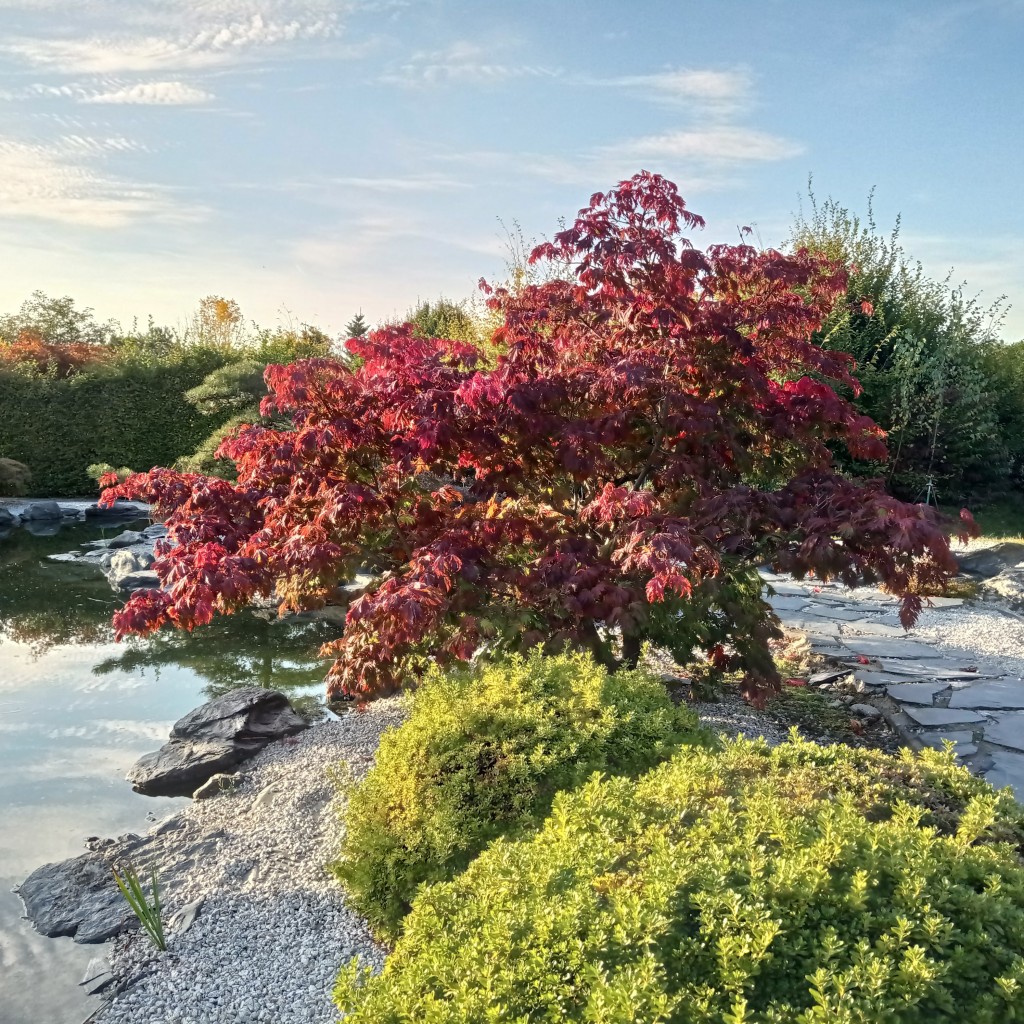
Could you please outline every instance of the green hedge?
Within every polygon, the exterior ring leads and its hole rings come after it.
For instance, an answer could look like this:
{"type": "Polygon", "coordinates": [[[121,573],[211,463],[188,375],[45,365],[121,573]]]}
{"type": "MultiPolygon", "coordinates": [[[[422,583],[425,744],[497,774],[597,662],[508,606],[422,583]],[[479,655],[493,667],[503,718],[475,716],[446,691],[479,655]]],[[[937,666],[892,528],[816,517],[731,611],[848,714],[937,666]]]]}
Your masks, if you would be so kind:
{"type": "Polygon", "coordinates": [[[765,743],[738,740],[719,753],[685,746],[671,761],[639,779],[598,779],[558,797],[543,828],[526,841],[495,841],[455,880],[430,886],[419,893],[394,951],[376,977],[354,961],[341,972],[334,996],[347,1024],[475,1024],[479,1022],[601,1024],[921,1024],[937,1021],[989,1024],[1024,1020],[1024,873],[1020,853],[1023,808],[935,751],[901,757],[797,741],[770,750],[765,743]]]}
{"type": "Polygon", "coordinates": [[[124,363],[94,369],[62,380],[18,371],[0,371],[0,455],[25,463],[32,472],[32,495],[52,497],[93,495],[97,488],[85,470],[90,464],[104,462],[141,471],[172,464],[178,457],[192,452],[220,423],[219,417],[205,415],[182,399],[185,392],[201,383],[210,372],[228,362],[222,353],[201,348],[160,364],[124,363]]]}

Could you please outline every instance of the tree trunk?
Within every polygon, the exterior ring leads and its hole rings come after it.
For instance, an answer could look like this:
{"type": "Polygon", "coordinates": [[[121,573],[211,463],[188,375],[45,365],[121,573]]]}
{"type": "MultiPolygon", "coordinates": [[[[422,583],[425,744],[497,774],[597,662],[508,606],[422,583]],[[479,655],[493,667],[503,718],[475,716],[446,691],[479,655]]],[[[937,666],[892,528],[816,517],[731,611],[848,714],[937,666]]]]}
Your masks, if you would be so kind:
{"type": "Polygon", "coordinates": [[[622,662],[625,667],[632,669],[637,667],[641,652],[642,636],[638,633],[624,633],[622,637],[622,662]]]}

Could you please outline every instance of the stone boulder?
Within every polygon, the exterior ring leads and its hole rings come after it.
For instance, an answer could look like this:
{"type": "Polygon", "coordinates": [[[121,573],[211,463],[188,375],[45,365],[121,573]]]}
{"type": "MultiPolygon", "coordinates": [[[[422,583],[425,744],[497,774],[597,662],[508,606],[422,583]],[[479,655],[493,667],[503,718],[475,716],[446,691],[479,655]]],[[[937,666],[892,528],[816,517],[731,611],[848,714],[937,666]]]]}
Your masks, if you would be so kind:
{"type": "Polygon", "coordinates": [[[987,597],[1003,602],[1013,609],[1024,610],[1024,566],[1018,566],[1014,568],[1009,568],[995,576],[984,581],[981,586],[982,591],[987,597]]]}
{"type": "Polygon", "coordinates": [[[47,864],[33,871],[17,889],[28,917],[39,932],[48,937],[71,936],[79,943],[100,943],[124,931],[133,923],[134,915],[116,886],[109,861],[101,853],[90,852],[62,862],[47,864]]]}
{"type": "Polygon", "coordinates": [[[160,582],[155,571],[141,570],[127,573],[121,576],[115,586],[119,591],[129,593],[139,590],[159,588],[160,582]]]}
{"type": "Polygon", "coordinates": [[[121,548],[113,551],[109,556],[110,560],[107,570],[107,579],[115,589],[128,589],[122,586],[125,577],[148,570],[154,561],[154,554],[147,548],[121,548]]]}
{"type": "Polygon", "coordinates": [[[982,549],[958,556],[959,567],[963,573],[982,579],[989,579],[1003,573],[1006,569],[1017,566],[1024,561],[1024,543],[1016,542],[1002,542],[991,547],[982,549]]]}
{"type": "Polygon", "coordinates": [[[112,550],[130,547],[145,543],[146,539],[141,532],[129,530],[126,530],[117,536],[108,540],[104,547],[112,550]]]}
{"type": "Polygon", "coordinates": [[[168,742],[159,751],[141,757],[126,776],[138,793],[156,796],[189,796],[216,773],[229,773],[272,741],[297,733],[308,727],[308,723],[296,713],[285,696],[279,692],[255,687],[241,687],[215,699],[192,711],[174,725],[168,742]]]}
{"type": "Polygon", "coordinates": [[[42,501],[29,503],[21,512],[21,518],[26,521],[38,521],[61,520],[64,514],[59,504],[55,501],[42,501]]]}
{"type": "Polygon", "coordinates": [[[0,529],[5,529],[15,526],[19,521],[19,517],[6,508],[0,506],[0,529]]]}

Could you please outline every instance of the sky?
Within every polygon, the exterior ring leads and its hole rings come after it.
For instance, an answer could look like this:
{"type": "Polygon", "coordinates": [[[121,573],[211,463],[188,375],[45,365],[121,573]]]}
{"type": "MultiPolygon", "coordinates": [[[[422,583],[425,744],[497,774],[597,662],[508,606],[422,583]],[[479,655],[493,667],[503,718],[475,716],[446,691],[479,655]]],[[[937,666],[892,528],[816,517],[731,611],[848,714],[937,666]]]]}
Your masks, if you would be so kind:
{"type": "Polygon", "coordinates": [[[479,278],[502,279],[516,223],[527,242],[549,236],[596,192],[643,168],[669,176],[708,225],[695,244],[737,240],[738,225],[753,225],[763,246],[783,244],[807,186],[863,214],[873,189],[876,221],[886,231],[900,215],[904,248],[935,277],[952,277],[987,304],[1005,295],[1011,306],[1001,334],[1010,341],[1024,337],[1024,207],[1019,198],[1024,152],[1024,0],[717,0],[562,0],[0,0],[0,313],[12,312],[35,288],[94,308],[99,318],[181,325],[206,294],[234,298],[248,318],[266,325],[306,321],[336,334],[358,310],[372,322],[401,315],[419,300],[473,295],[479,278]]]}

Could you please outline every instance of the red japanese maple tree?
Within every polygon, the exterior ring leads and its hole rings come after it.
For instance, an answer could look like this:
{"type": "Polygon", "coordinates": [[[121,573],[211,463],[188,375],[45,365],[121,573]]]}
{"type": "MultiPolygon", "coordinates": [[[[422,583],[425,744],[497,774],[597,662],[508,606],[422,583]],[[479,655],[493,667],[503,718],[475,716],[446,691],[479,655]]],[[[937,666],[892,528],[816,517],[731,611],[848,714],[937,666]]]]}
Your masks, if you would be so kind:
{"type": "Polygon", "coordinates": [[[666,645],[684,661],[701,649],[719,666],[745,670],[750,693],[779,685],[767,646],[778,624],[763,600],[756,566],[854,583],[877,582],[903,596],[903,621],[912,622],[921,607],[910,582],[940,582],[955,570],[945,531],[931,508],[897,502],[876,483],[854,482],[833,472],[830,446],[843,445],[858,458],[883,458],[882,430],[835,394],[832,383],[857,388],[848,356],[822,350],[808,339],[846,287],[843,269],[804,251],[792,256],[735,244],[696,250],[682,232],[702,225],[666,178],[645,172],[592,199],[573,225],[533,251],[530,261],[554,261],[569,272],[542,284],[486,292],[500,323],[493,340],[503,354],[492,367],[481,366],[472,345],[415,336],[410,325],[382,329],[347,343],[352,363],[320,359],[268,367],[264,415],[286,417],[286,427],[245,426],[220,449],[237,467],[237,483],[159,468],[106,490],[104,501],[126,496],[151,501],[170,529],[155,565],[162,587],[135,595],[114,620],[120,634],[148,632],[168,623],[188,629],[274,593],[286,610],[338,602],[339,587],[363,568],[379,580],[348,609],[343,636],[323,651],[336,659],[328,675],[330,692],[364,696],[392,690],[430,658],[467,659],[480,649],[585,644],[604,660],[635,661],[645,637],[666,645]]]}

